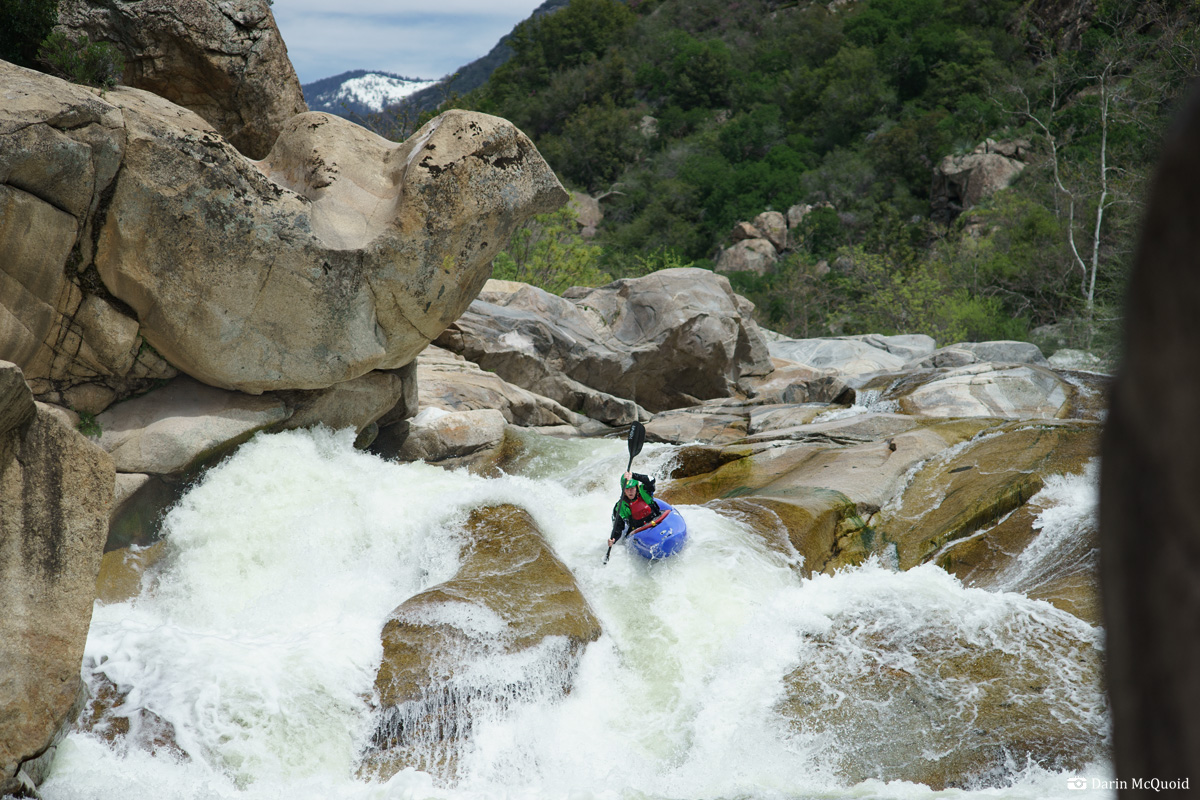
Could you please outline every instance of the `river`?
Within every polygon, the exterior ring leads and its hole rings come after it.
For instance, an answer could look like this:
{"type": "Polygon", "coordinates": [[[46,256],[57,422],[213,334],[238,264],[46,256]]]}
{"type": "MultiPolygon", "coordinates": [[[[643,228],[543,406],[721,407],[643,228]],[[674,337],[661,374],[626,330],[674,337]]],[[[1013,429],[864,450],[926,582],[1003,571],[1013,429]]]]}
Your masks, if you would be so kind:
{"type": "MultiPolygon", "coordinates": [[[[513,798],[648,800],[652,798],[1077,798],[1068,781],[1108,782],[1112,768],[1102,756],[1076,773],[1015,761],[981,779],[979,788],[936,791],[918,783],[846,778],[848,757],[861,772],[937,740],[900,707],[856,700],[853,674],[872,641],[886,640],[889,666],[922,681],[937,681],[922,650],[934,638],[998,648],[1018,660],[1030,643],[1063,637],[1099,649],[1103,631],[1020,593],[1054,555],[1044,547],[1014,574],[1010,593],[968,588],[932,565],[899,574],[877,563],[803,581],[794,569],[796,557],[769,547],[747,525],[701,506],[682,506],[692,539],[680,555],[652,565],[619,546],[604,565],[608,519],[627,456],[624,441],[532,439],[518,474],[489,479],[422,464],[393,464],[353,449],[351,432],[317,430],[260,436],[203,478],[164,519],[165,556],[131,602],[96,605],[85,655],[84,677],[95,684],[100,675],[128,691],[123,710],[146,709],[169,723],[188,758],[127,744],[139,733],[113,743],[74,732],[62,744],[41,794],[48,800],[513,798]],[[472,508],[503,501],[528,509],[559,558],[572,570],[605,631],[585,652],[568,695],[539,662],[496,664],[497,675],[478,675],[483,683],[523,670],[527,688],[509,703],[474,720],[471,737],[457,748],[457,777],[448,783],[409,768],[383,783],[358,776],[359,756],[376,723],[371,701],[383,622],[398,604],[456,573],[463,523],[472,508]],[[796,725],[780,714],[785,676],[795,672],[822,689],[837,711],[827,724],[796,725]]],[[[1041,700],[1061,727],[1099,743],[1107,737],[1108,713],[1094,676],[1078,671],[1070,653],[1037,650],[1052,678],[1041,700]]],[[[1057,483],[1054,512],[1042,514],[1044,540],[1091,510],[1094,486],[1057,483]]],[[[634,469],[661,475],[677,448],[647,444],[634,469]]],[[[950,682],[933,688],[968,698],[979,688],[950,682]]],[[[1095,789],[1087,798],[1115,796],[1095,789]]]]}

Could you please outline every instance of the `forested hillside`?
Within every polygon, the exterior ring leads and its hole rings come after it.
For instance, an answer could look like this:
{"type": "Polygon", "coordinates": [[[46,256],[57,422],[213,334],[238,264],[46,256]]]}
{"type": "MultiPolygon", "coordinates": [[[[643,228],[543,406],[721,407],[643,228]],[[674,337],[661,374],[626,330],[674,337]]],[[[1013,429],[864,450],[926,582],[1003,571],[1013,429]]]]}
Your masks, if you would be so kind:
{"type": "Polygon", "coordinates": [[[1102,350],[1111,345],[1141,209],[1140,200],[1162,131],[1198,70],[1196,12],[1190,2],[1114,0],[1042,3],[1013,0],[863,0],[826,3],[771,0],[573,0],[564,10],[523,22],[508,41],[515,53],[482,87],[447,103],[508,117],[528,133],[567,186],[603,198],[604,219],[594,239],[581,239],[567,213],[531,225],[497,263],[497,274],[537,282],[555,290],[680,264],[711,266],[736,222],[801,203],[821,205],[794,230],[790,246],[767,274],[730,273],[735,286],[758,304],[761,322],[792,336],[923,331],[943,340],[1053,337],[1066,344],[1102,350]],[[932,170],[945,156],[968,153],[988,139],[1024,142],[1026,166],[1014,183],[965,211],[932,212],[932,170]]]}

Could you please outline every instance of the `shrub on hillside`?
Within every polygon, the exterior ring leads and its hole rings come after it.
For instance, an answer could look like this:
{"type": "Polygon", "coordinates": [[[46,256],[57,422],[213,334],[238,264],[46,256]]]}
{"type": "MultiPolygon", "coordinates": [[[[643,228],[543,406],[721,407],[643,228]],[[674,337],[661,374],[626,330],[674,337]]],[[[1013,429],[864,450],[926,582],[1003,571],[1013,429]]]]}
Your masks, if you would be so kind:
{"type": "Polygon", "coordinates": [[[85,35],[73,40],[61,31],[55,31],[45,39],[38,51],[39,60],[49,66],[54,74],[76,83],[103,88],[110,88],[116,85],[124,69],[123,57],[116,47],[106,42],[93,42],[85,35]]]}

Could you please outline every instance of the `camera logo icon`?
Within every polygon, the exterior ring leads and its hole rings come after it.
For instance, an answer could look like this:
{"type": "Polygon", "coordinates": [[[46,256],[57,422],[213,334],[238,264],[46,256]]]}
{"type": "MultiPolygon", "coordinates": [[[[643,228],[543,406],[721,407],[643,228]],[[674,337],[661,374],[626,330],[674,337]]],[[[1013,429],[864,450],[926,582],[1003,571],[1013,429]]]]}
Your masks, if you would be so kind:
{"type": "Polygon", "coordinates": [[[1087,779],[1080,777],[1072,777],[1067,779],[1067,788],[1070,790],[1082,790],[1088,788],[1088,783],[1087,779]]]}

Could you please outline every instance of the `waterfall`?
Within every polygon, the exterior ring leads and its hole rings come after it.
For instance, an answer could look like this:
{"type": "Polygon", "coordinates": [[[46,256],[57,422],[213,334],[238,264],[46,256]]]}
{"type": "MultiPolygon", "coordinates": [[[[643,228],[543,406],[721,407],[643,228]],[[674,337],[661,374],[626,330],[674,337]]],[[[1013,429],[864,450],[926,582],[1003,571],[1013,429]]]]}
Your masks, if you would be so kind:
{"type": "MultiPolygon", "coordinates": [[[[41,794],[48,800],[264,798],[787,798],[1070,797],[1068,778],[1111,779],[1104,753],[1109,714],[1088,655],[1101,648],[1102,631],[1021,592],[972,589],[930,564],[901,574],[877,563],[804,581],[795,570],[796,555],[768,545],[747,523],[703,506],[681,506],[692,538],[681,554],[653,565],[618,546],[603,565],[611,509],[627,456],[623,440],[559,440],[529,435],[517,474],[486,478],[420,464],[395,464],[354,450],[352,433],[315,430],[259,436],[203,478],[163,520],[165,554],[143,579],[141,595],[125,603],[96,604],[83,673],[97,693],[116,686],[122,700],[110,714],[131,719],[130,733],[111,742],[95,734],[72,733],[63,742],[41,794]],[[409,767],[383,782],[362,775],[361,755],[385,724],[372,699],[382,625],[401,602],[453,577],[459,566],[464,522],[473,508],[508,502],[528,510],[601,622],[604,634],[579,657],[568,692],[563,693],[563,651],[552,642],[513,658],[481,658],[455,676],[455,690],[468,699],[504,698],[472,705],[468,734],[454,744],[452,780],[409,767]],[[973,752],[991,740],[980,725],[1007,725],[1023,715],[1045,721],[1043,731],[1097,757],[1072,768],[993,757],[974,786],[934,792],[919,782],[888,780],[889,770],[923,769],[947,751],[973,752]],[[1012,673],[1037,676],[1016,689],[1001,684],[1012,673]],[[167,729],[178,748],[152,744],[167,729]],[[997,723],[992,701],[1008,710],[997,723]]],[[[660,476],[678,448],[650,444],[634,468],[660,476]]],[[[454,622],[486,633],[497,621],[482,613],[454,622]]]]}

